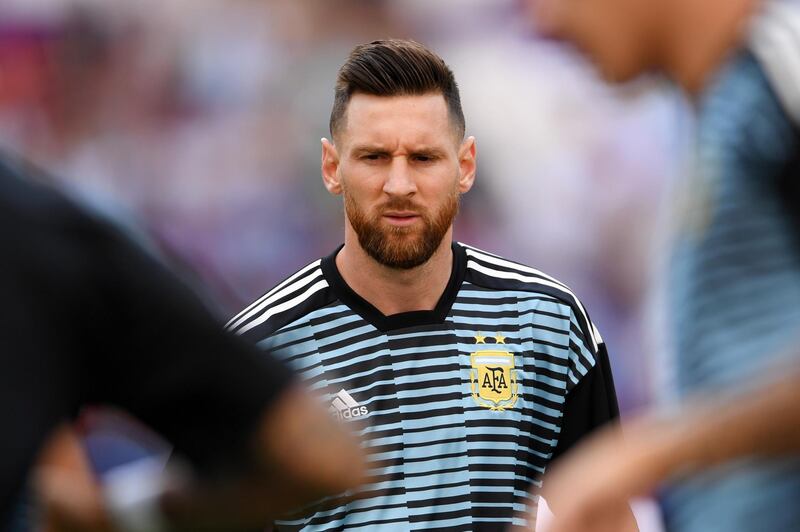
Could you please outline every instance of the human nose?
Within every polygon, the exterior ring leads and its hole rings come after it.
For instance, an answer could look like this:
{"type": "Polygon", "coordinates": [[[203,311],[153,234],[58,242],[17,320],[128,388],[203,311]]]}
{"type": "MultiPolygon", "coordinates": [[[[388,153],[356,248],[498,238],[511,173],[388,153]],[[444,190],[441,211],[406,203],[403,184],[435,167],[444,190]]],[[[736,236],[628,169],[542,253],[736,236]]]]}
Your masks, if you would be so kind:
{"type": "Polygon", "coordinates": [[[415,193],[417,189],[415,181],[412,174],[412,170],[404,157],[394,157],[389,168],[387,177],[384,183],[383,191],[390,196],[409,196],[415,193]]]}

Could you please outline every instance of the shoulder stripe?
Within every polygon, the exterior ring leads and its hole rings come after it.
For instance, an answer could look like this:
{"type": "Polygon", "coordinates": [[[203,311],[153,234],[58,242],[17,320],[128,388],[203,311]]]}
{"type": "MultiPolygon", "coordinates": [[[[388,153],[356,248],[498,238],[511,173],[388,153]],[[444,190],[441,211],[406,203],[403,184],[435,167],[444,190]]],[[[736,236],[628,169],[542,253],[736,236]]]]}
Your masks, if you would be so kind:
{"type": "Polygon", "coordinates": [[[486,275],[497,278],[515,280],[526,283],[533,283],[551,287],[556,289],[563,293],[574,304],[585,324],[586,328],[589,332],[593,350],[596,352],[598,348],[598,340],[595,328],[578,298],[563,284],[543,278],[526,276],[519,273],[504,271],[490,268],[470,259],[466,266],[486,275]]]}
{"type": "Polygon", "coordinates": [[[598,344],[603,344],[604,342],[600,333],[596,326],[592,322],[592,334],[594,337],[595,342],[598,344]]]}
{"type": "Polygon", "coordinates": [[[291,293],[302,288],[318,277],[322,275],[321,269],[318,268],[321,261],[318,260],[305,267],[288,278],[269,291],[235,316],[226,324],[225,328],[233,331],[247,320],[256,315],[269,305],[291,293]],[[296,282],[294,282],[315,267],[317,268],[317,272],[312,272],[304,278],[296,282]]]}
{"type": "Polygon", "coordinates": [[[273,316],[288,310],[298,305],[306,300],[315,293],[329,286],[327,282],[323,279],[316,283],[299,295],[283,303],[270,308],[265,312],[236,331],[237,334],[243,334],[253,328],[265,322],[273,316]]]}
{"type": "Polygon", "coordinates": [[[467,255],[491,264],[515,270],[524,273],[532,274],[539,277],[546,279],[556,284],[569,291],[568,287],[563,283],[539,270],[520,264],[489,253],[474,247],[459,243],[466,248],[467,255]]]}

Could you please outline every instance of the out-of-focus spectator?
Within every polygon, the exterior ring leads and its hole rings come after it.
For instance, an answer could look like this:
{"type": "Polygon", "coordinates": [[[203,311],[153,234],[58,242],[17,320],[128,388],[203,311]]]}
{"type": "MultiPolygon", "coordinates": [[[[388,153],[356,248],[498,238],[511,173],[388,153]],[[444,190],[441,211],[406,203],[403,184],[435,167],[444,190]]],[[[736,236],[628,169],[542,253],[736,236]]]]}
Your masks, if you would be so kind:
{"type": "Polygon", "coordinates": [[[644,0],[539,0],[539,23],[545,31],[579,46],[610,81],[625,81],[652,70],[661,71],[683,89],[699,115],[692,170],[682,179],[674,201],[666,293],[668,331],[673,347],[671,392],[677,401],[669,411],[630,425],[626,440],[619,432],[609,433],[566,461],[550,486],[550,497],[567,502],[570,510],[557,525],[557,530],[611,530],[626,497],[648,493],[667,483],[661,494],[668,530],[688,531],[800,530],[800,412],[797,389],[797,368],[800,362],[797,338],[800,333],[800,217],[798,213],[800,166],[800,4],[794,1],[720,0],[672,0],[655,4],[644,0]],[[581,474],[588,480],[576,490],[573,480],[581,474]]]}
{"type": "Polygon", "coordinates": [[[109,516],[104,514],[92,482],[75,483],[51,462],[38,470],[43,497],[72,530],[105,525],[114,517],[132,530],[156,530],[166,523],[175,523],[176,529],[196,530],[195,523],[240,526],[257,525],[319,495],[331,494],[359,485],[363,463],[357,444],[280,362],[267,355],[258,356],[253,347],[223,332],[222,327],[190,291],[114,227],[89,215],[58,193],[37,182],[38,173],[32,167],[4,153],[0,157],[0,242],[7,251],[0,261],[0,292],[7,307],[0,328],[0,403],[0,423],[6,435],[0,444],[0,528],[10,530],[28,476],[45,441],[85,405],[108,404],[123,407],[169,439],[192,465],[197,476],[173,486],[162,477],[163,460],[151,471],[110,491],[109,516]]]}

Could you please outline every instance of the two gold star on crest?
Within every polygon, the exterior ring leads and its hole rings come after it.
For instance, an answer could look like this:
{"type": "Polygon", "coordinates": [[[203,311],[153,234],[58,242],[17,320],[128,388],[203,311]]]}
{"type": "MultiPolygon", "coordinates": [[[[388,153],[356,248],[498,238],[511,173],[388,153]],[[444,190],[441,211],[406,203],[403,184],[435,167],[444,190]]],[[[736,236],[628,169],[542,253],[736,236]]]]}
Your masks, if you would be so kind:
{"type": "MultiPolygon", "coordinates": [[[[475,336],[476,344],[486,344],[486,336],[478,332],[475,336]]],[[[505,344],[506,337],[502,336],[499,332],[494,337],[496,344],[505,344]]]]}

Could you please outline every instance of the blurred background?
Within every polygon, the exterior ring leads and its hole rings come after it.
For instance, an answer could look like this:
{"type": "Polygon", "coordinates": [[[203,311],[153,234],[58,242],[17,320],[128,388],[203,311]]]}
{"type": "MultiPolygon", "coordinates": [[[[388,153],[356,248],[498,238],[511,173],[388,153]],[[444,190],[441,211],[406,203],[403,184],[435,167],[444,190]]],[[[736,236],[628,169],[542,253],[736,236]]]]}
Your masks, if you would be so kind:
{"type": "Polygon", "coordinates": [[[590,66],[568,49],[535,36],[530,26],[530,0],[141,0],[3,0],[0,4],[0,147],[18,152],[48,170],[73,195],[124,226],[175,266],[226,318],[304,264],[331,252],[343,238],[343,215],[340,200],[329,196],[320,183],[320,137],[326,136],[336,71],[354,44],[387,37],[415,38],[438,52],[453,69],[461,89],[468,133],[477,137],[479,170],[475,188],[464,198],[456,238],[543,270],[569,284],[583,301],[609,346],[621,407],[625,413],[652,401],[655,373],[652,354],[661,350],[650,280],[655,265],[661,203],[684,159],[689,119],[680,96],[656,79],[613,90],[598,81],[590,66]]]}

